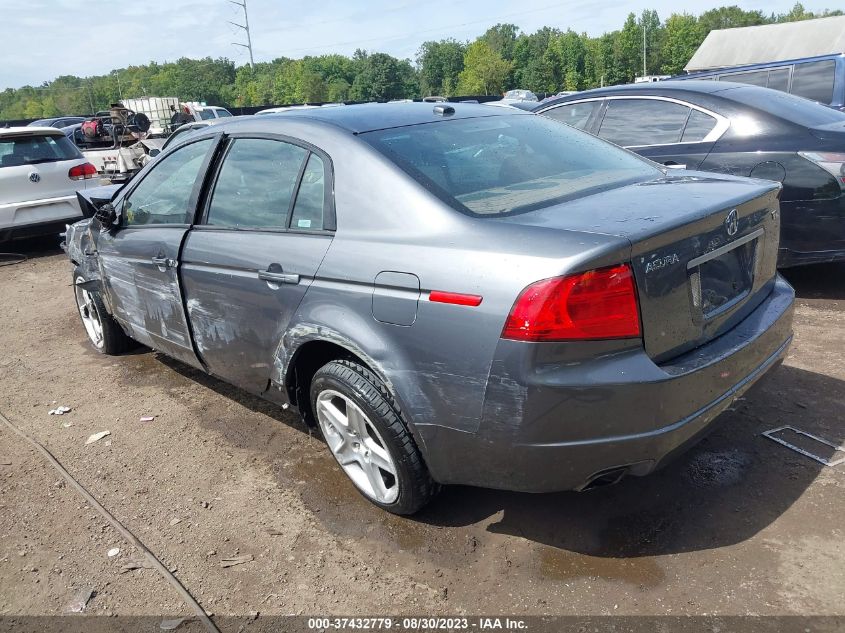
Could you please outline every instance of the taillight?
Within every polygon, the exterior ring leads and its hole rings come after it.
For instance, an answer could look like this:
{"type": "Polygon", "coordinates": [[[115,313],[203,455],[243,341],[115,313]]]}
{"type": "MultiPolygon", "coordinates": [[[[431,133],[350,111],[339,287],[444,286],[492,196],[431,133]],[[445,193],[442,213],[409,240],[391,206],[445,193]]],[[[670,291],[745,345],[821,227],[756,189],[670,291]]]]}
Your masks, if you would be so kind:
{"type": "Polygon", "coordinates": [[[72,180],[80,180],[93,178],[98,174],[97,169],[92,163],[84,163],[84,164],[73,166],[68,173],[68,177],[72,180]]]}
{"type": "Polygon", "coordinates": [[[832,175],[837,181],[841,188],[845,188],[845,153],[823,152],[803,152],[797,152],[802,157],[814,163],[832,175]]]}
{"type": "Polygon", "coordinates": [[[607,339],[639,337],[641,332],[636,290],[632,271],[627,263],[571,275],[539,281],[525,288],[514,303],[502,333],[502,338],[526,341],[553,341],[607,339]]]}

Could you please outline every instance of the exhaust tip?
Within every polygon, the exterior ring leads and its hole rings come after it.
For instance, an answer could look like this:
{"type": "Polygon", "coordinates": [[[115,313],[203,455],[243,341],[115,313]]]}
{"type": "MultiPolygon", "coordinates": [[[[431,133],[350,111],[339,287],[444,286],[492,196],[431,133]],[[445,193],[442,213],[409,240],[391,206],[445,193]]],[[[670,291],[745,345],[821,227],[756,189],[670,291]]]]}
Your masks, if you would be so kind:
{"type": "Polygon", "coordinates": [[[628,472],[630,466],[623,466],[601,471],[591,476],[586,483],[576,490],[582,492],[615,484],[619,482],[628,472]]]}

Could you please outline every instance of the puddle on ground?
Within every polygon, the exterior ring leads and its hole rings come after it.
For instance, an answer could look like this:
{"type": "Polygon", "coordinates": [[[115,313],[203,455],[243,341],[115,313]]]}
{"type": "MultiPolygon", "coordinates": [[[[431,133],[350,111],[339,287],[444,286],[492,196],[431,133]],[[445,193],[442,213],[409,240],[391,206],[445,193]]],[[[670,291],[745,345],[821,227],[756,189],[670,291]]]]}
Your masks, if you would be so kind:
{"type": "Polygon", "coordinates": [[[586,555],[550,547],[542,547],[539,554],[540,572],[544,578],[563,581],[585,578],[625,582],[643,588],[653,588],[659,586],[665,577],[664,572],[653,558],[606,558],[586,555]]]}
{"type": "Polygon", "coordinates": [[[285,485],[305,481],[305,485],[300,483],[303,501],[323,525],[339,536],[354,537],[366,536],[374,540],[387,541],[402,550],[421,551],[431,545],[436,528],[417,522],[410,518],[392,515],[373,506],[361,496],[328,452],[322,441],[316,438],[312,441],[320,443],[314,449],[315,453],[325,451],[325,455],[315,454],[312,458],[292,463],[279,474],[285,485]]]}

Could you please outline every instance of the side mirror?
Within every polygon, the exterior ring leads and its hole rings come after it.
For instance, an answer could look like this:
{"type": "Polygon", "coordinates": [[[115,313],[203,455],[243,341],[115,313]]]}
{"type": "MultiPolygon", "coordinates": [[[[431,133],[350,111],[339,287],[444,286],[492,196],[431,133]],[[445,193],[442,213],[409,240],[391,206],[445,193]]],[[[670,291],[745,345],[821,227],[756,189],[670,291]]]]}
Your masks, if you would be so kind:
{"type": "Polygon", "coordinates": [[[105,203],[98,208],[94,215],[94,218],[99,221],[102,226],[107,229],[111,229],[117,219],[118,215],[114,206],[110,203],[105,203]]]}

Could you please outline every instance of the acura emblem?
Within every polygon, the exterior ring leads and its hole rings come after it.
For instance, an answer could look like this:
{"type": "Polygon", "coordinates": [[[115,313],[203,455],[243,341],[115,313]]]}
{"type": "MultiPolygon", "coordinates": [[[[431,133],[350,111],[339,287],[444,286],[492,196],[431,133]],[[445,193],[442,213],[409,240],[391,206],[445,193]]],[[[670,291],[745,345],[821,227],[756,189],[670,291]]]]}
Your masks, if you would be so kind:
{"type": "Polygon", "coordinates": [[[732,236],[736,234],[738,230],[738,219],[737,210],[733,208],[729,213],[726,218],[724,223],[728,235],[732,236]]]}
{"type": "Polygon", "coordinates": [[[38,183],[41,179],[40,175],[36,172],[33,172],[29,174],[29,178],[30,182],[34,183],[38,183]]]}

